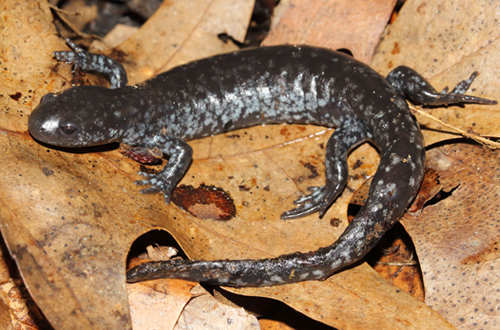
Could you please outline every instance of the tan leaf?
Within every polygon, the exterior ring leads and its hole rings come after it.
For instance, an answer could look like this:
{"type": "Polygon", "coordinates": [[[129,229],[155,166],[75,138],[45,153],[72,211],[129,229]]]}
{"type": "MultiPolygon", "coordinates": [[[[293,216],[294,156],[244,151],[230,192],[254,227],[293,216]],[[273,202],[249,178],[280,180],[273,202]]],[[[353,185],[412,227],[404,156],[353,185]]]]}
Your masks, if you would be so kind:
{"type": "Polygon", "coordinates": [[[174,330],[179,330],[202,329],[207,328],[207,325],[214,329],[256,330],[260,329],[259,323],[257,319],[254,315],[248,314],[243,308],[231,307],[219,302],[212,296],[205,291],[205,292],[192,299],[180,316],[174,330]]]}
{"type": "MultiPolygon", "coordinates": [[[[6,178],[2,182],[2,189],[0,209],[1,227],[5,239],[20,268],[27,287],[53,326],[59,329],[77,328],[86,329],[130,329],[129,313],[125,283],[125,262],[128,249],[137,236],[153,227],[167,227],[161,219],[168,219],[168,209],[161,200],[161,196],[141,196],[132,181],[137,178],[137,164],[122,157],[118,152],[75,154],[44,148],[32,141],[27,132],[27,116],[41,97],[49,91],[58,91],[68,88],[71,77],[68,65],[58,65],[52,58],[52,51],[65,49],[64,41],[56,37],[50,10],[45,1],[33,1],[21,4],[14,1],[5,1],[1,15],[2,47],[2,75],[0,81],[2,113],[0,147],[4,160],[0,166],[0,173],[6,178]],[[152,224],[142,220],[155,218],[161,221],[152,224]],[[139,196],[139,205],[134,201],[139,196]]],[[[159,37],[171,36],[180,43],[189,39],[203,15],[199,14],[191,29],[170,28],[163,17],[156,15],[134,37],[149,44],[160,41],[162,45],[169,43],[159,38],[147,38],[165,28],[169,33],[160,33],[159,37]]],[[[158,61],[146,67],[156,70],[168,63],[171,53],[164,57],[149,54],[158,61]]],[[[214,37],[218,46],[212,42],[212,49],[219,53],[228,46],[214,37]]],[[[170,1],[163,4],[172,8],[183,1],[170,1]]],[[[183,20],[183,13],[178,10],[176,24],[183,20]]],[[[193,15],[190,11],[184,13],[184,20],[193,15]]],[[[203,11],[211,9],[208,4],[199,8],[203,11]]],[[[143,56],[147,50],[134,53],[143,56]]]]}
{"type": "MultiPolygon", "coordinates": [[[[0,22],[3,35],[1,93],[0,149],[5,159],[0,165],[3,189],[0,195],[0,216],[2,233],[21,270],[30,292],[47,317],[56,328],[131,329],[124,276],[127,251],[136,237],[154,228],[164,228],[173,235],[191,258],[217,259],[226,258],[263,258],[297,250],[306,251],[330,244],[346,227],[346,211],[351,192],[361,184],[361,179],[373,174],[377,161],[376,150],[365,145],[353,152],[348,160],[353,180],[322,221],[315,215],[292,221],[279,221],[279,214],[293,206],[291,201],[304,192],[306,187],[324,182],[324,147],[330,132],[318,127],[290,126],[259,127],[191,142],[195,152],[195,160],[182,183],[188,185],[211,184],[229,193],[235,202],[237,216],[227,222],[198,219],[172,205],[165,206],[161,195],[143,196],[133,183],[139,166],[118,153],[105,148],[86,153],[47,148],[32,141],[26,131],[27,114],[37,105],[40,97],[49,91],[59,91],[68,87],[71,75],[68,66],[56,66],[50,52],[64,48],[64,41],[57,39],[45,1],[31,1],[21,7],[15,1],[6,1],[0,22]],[[340,218],[341,227],[328,226],[331,217],[340,218]],[[321,176],[311,175],[313,167],[321,176]]],[[[366,264],[339,273],[324,282],[311,282],[279,287],[239,290],[246,293],[281,300],[315,319],[340,328],[390,329],[425,328],[444,329],[452,327],[434,311],[382,280],[366,264]]],[[[165,2],[158,12],[133,36],[110,53],[122,54],[133,84],[181,62],[230,50],[232,46],[221,43],[207,26],[205,13],[211,9],[209,1],[191,1],[189,11],[181,0],[165,2]],[[199,50],[200,43],[207,47],[199,50]]]]}
{"type": "Polygon", "coordinates": [[[9,329],[20,330],[36,330],[40,329],[44,330],[49,328],[48,322],[44,319],[40,311],[27,291],[25,286],[17,271],[14,261],[10,257],[3,241],[0,244],[0,329],[11,330],[9,329]]]}
{"type": "Polygon", "coordinates": [[[423,273],[426,290],[426,303],[457,327],[491,329],[498,329],[500,325],[498,318],[499,284],[500,234],[499,227],[500,219],[499,210],[500,178],[499,167],[500,153],[482,147],[463,144],[456,144],[433,149],[429,152],[428,166],[436,171],[439,177],[439,185],[443,191],[452,194],[424,208],[423,212],[417,216],[406,214],[402,222],[414,240],[423,273]]]}
{"type": "Polygon", "coordinates": [[[278,9],[279,16],[275,18],[274,27],[261,45],[294,44],[305,44],[333,49],[349,49],[355,57],[365,63],[370,63],[377,45],[393,10],[396,0],[378,0],[374,1],[352,0],[348,1],[342,0],[312,1],[308,0],[292,0],[288,1],[281,1],[278,9]]]}
{"type": "MultiPolygon", "coordinates": [[[[500,14],[500,9],[496,2],[480,1],[473,2],[464,0],[454,1],[435,1],[414,0],[406,2],[396,20],[388,29],[370,66],[384,75],[399,65],[406,65],[415,69],[430,81],[438,91],[447,86],[451,89],[459,82],[468,78],[472,72],[477,71],[480,73],[472,85],[470,94],[491,99],[498,99],[500,68],[496,54],[500,54],[499,31],[496,21],[500,14]]],[[[427,110],[428,113],[454,126],[470,132],[496,137],[500,137],[500,115],[499,106],[472,105],[443,107],[427,110]]],[[[423,131],[427,146],[446,139],[457,138],[457,134],[439,124],[417,114],[416,116],[421,125],[430,129],[423,131]]]]}
{"type": "Polygon", "coordinates": [[[174,329],[180,315],[193,296],[190,291],[196,284],[179,280],[172,281],[162,280],[142,283],[127,284],[128,296],[131,314],[132,323],[134,330],[163,329],[174,329]]]}
{"type": "Polygon", "coordinates": [[[210,324],[211,328],[226,329],[259,329],[256,317],[247,313],[243,308],[229,306],[218,301],[198,284],[179,280],[158,280],[140,283],[127,284],[129,302],[131,311],[133,330],[166,329],[173,329],[177,330],[186,329],[203,329],[204,325],[210,324]]]}
{"type": "Polygon", "coordinates": [[[253,0],[236,1],[228,0],[192,0],[188,1],[174,0],[169,0],[164,2],[151,18],[142,26],[140,30],[119,46],[110,50],[107,54],[112,55],[117,52],[126,55],[123,63],[127,70],[130,84],[138,83],[176,66],[198,59],[236,50],[238,49],[233,43],[225,43],[218,39],[218,34],[226,33],[232,36],[237,40],[241,40],[247,28],[253,8],[253,0]]]}

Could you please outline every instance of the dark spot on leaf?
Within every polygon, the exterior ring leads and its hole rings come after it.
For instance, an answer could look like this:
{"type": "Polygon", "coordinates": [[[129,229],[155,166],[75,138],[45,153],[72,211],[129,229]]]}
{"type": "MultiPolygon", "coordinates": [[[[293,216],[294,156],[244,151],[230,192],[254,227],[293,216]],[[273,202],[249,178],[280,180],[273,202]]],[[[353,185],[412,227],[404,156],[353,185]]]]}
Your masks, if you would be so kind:
{"type": "Polygon", "coordinates": [[[362,167],[360,166],[364,164],[363,163],[362,161],[358,159],[354,164],[352,168],[355,169],[360,168],[358,167],[362,167]]]}
{"type": "Polygon", "coordinates": [[[246,185],[242,185],[238,186],[240,191],[249,191],[252,189],[249,187],[244,186],[246,185]]]}
{"type": "Polygon", "coordinates": [[[49,169],[45,167],[41,169],[43,170],[42,171],[46,176],[50,176],[54,174],[54,171],[49,169]]]}
{"type": "Polygon", "coordinates": [[[391,54],[394,55],[399,54],[401,51],[401,49],[398,42],[395,42],[394,45],[393,50],[392,48],[391,54]]]}
{"type": "Polygon", "coordinates": [[[318,172],[315,166],[310,163],[305,163],[307,164],[303,164],[303,166],[310,170],[312,174],[307,178],[312,179],[319,176],[318,172]]]}
{"type": "Polygon", "coordinates": [[[19,92],[16,93],[11,95],[9,95],[13,100],[17,101],[21,98],[22,94],[19,92]]]}
{"type": "Polygon", "coordinates": [[[330,221],[330,225],[333,227],[338,227],[342,221],[341,219],[337,218],[332,218],[330,221]]]}
{"type": "Polygon", "coordinates": [[[232,134],[230,135],[226,135],[226,138],[232,138],[230,139],[236,138],[240,138],[240,135],[238,134],[232,134]]]}

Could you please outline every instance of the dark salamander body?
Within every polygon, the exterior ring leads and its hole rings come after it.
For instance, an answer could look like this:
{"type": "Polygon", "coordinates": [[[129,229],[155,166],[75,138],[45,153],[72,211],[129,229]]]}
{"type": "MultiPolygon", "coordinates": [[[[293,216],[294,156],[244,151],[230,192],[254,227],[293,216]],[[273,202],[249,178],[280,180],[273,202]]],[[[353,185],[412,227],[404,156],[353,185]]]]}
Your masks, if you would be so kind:
{"type": "MultiPolygon", "coordinates": [[[[297,200],[298,207],[283,214],[284,219],[296,218],[316,212],[322,215],[347,183],[347,154],[354,147],[370,139],[380,150],[381,158],[379,167],[373,179],[367,201],[339,239],[331,245],[313,252],[288,254],[276,258],[257,260],[198,261],[176,260],[147,263],[131,269],[126,276],[129,282],[158,278],[179,278],[222,285],[243,286],[266,286],[310,280],[322,280],[341,268],[361,259],[391,226],[398,221],[418,191],[424,173],[425,155],[423,139],[417,123],[411,114],[404,98],[409,98],[420,103],[436,105],[466,102],[492,104],[496,102],[464,95],[475,75],[459,84],[451,93],[439,93],[415,71],[406,67],[397,67],[386,79],[365,65],[346,55],[325,49],[305,46],[278,46],[241,51],[213,57],[183,65],[137,85],[127,86],[122,82],[109,89],[92,86],[74,87],[60,94],[47,94],[29,117],[29,129],[34,139],[57,146],[80,147],[119,142],[143,148],[158,148],[171,158],[161,172],[136,183],[142,185],[152,185],[142,193],[163,192],[167,203],[173,190],[186,171],[193,151],[185,141],[260,124],[285,123],[313,124],[336,128],[326,147],[326,186],[310,188],[311,194],[297,200]]],[[[107,58],[78,50],[74,52],[56,52],[59,59],[73,62],[88,70],[107,72],[115,65],[107,58]]]]}

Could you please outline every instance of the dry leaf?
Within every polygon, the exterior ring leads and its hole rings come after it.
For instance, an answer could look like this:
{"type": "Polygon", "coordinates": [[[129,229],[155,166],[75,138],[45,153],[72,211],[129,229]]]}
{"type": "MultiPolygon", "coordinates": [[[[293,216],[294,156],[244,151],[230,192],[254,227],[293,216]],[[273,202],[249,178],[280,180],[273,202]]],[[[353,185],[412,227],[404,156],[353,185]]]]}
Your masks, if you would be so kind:
{"type": "Polygon", "coordinates": [[[133,328],[135,330],[162,329],[174,329],[180,316],[188,303],[192,298],[191,289],[197,284],[180,280],[160,280],[158,281],[141,283],[127,284],[128,296],[129,303],[133,328]]]}
{"type": "Polygon", "coordinates": [[[206,292],[192,299],[180,316],[177,324],[173,330],[207,329],[207,325],[209,329],[225,329],[230,330],[234,329],[249,330],[256,330],[260,329],[259,322],[255,316],[249,314],[242,308],[231,307],[219,302],[212,296],[206,292]]]}
{"type": "Polygon", "coordinates": [[[259,329],[259,323],[256,317],[245,312],[243,308],[231,307],[219,302],[198,284],[179,280],[158,280],[141,283],[127,284],[133,329],[138,330],[161,329],[173,329],[177,330],[188,329],[204,329],[208,323],[211,329],[259,329]]]}
{"type": "Polygon", "coordinates": [[[27,291],[18,273],[14,261],[10,258],[7,249],[2,240],[0,243],[0,329],[27,330],[48,330],[50,327],[38,308],[27,291]]]}
{"type": "MultiPolygon", "coordinates": [[[[17,262],[29,291],[55,328],[131,329],[125,283],[125,262],[128,249],[137,236],[154,227],[171,227],[161,219],[175,220],[168,215],[168,209],[161,201],[161,196],[141,196],[132,181],[137,178],[138,165],[119,155],[117,151],[109,153],[70,153],[44,148],[33,141],[27,132],[27,116],[45,93],[68,88],[71,76],[68,65],[59,65],[52,59],[52,51],[66,49],[63,40],[57,38],[49,7],[45,1],[31,1],[23,4],[13,1],[5,1],[1,15],[2,47],[2,75],[0,81],[2,111],[0,149],[4,156],[0,169],[3,176],[0,212],[2,233],[10,250],[17,262]]],[[[158,42],[164,46],[167,33],[149,37],[163,29],[168,29],[168,37],[172,37],[181,44],[188,41],[194,28],[187,31],[180,26],[173,28],[160,16],[155,16],[134,36],[146,44],[158,42]]],[[[148,66],[148,70],[157,70],[168,63],[170,57],[155,56],[157,62],[148,66]]],[[[228,46],[213,36],[212,50],[220,52],[228,46]]],[[[175,9],[181,1],[168,1],[163,6],[175,9]]],[[[197,15],[198,21],[189,18],[195,27],[203,16],[197,15]]],[[[182,21],[182,12],[177,11],[177,22],[182,21]]],[[[206,11],[210,8],[209,4],[199,8],[206,11]]],[[[144,49],[139,52],[141,56],[148,53],[144,49]]]]}
{"type": "Polygon", "coordinates": [[[374,1],[354,0],[347,1],[343,0],[313,1],[305,0],[281,1],[278,9],[279,17],[274,16],[273,28],[262,44],[264,46],[282,44],[305,44],[333,49],[347,49],[351,51],[355,58],[365,63],[370,63],[383,31],[386,26],[397,0],[378,0],[374,1]]]}
{"type": "MultiPolygon", "coordinates": [[[[188,185],[212,184],[230,193],[237,209],[237,217],[225,223],[195,218],[173,206],[164,206],[162,195],[141,196],[132,181],[138,179],[138,164],[126,159],[116,151],[96,150],[92,153],[70,152],[45,148],[32,141],[26,131],[27,114],[37,105],[40,97],[48,91],[66,89],[71,76],[67,67],[55,66],[50,53],[63,48],[63,41],[56,38],[46,3],[33,1],[21,7],[13,1],[6,1],[1,23],[4,43],[2,63],[6,69],[0,81],[2,112],[0,146],[5,160],[0,166],[4,188],[0,197],[0,213],[2,232],[20,267],[29,290],[55,328],[130,328],[124,277],[124,269],[127,250],[136,237],[153,228],[167,228],[192,258],[218,259],[225,258],[263,258],[297,250],[306,251],[330,244],[345,229],[347,204],[352,191],[362,182],[354,179],[322,221],[316,215],[293,221],[279,221],[279,214],[292,206],[291,202],[309,186],[323,182],[324,145],[328,136],[322,128],[298,126],[259,127],[191,142],[197,156],[183,182],[188,185]],[[331,217],[341,218],[342,226],[338,228],[327,226],[331,217]],[[322,176],[313,177],[311,168],[322,176]],[[241,184],[250,189],[239,190],[241,184]]],[[[366,264],[340,273],[323,282],[310,282],[278,287],[241,290],[247,294],[268,296],[282,301],[316,319],[339,328],[362,327],[366,329],[451,328],[437,313],[383,281],[366,264]]],[[[176,63],[229,50],[231,46],[221,44],[205,23],[205,14],[183,8],[183,1],[166,2],[138,33],[113,52],[123,55],[133,83],[149,77],[176,63]],[[200,39],[207,48],[198,51],[200,39]]],[[[350,169],[361,159],[362,166],[351,172],[360,178],[372,174],[377,163],[376,151],[365,145],[355,151],[349,159],[350,169]]],[[[210,2],[198,0],[189,8],[199,8],[205,12],[210,10],[210,2]]]]}
{"type": "Polygon", "coordinates": [[[395,286],[407,292],[420,301],[425,301],[424,292],[424,288],[420,268],[416,259],[414,248],[411,239],[402,226],[398,224],[385,234],[381,241],[365,258],[379,275],[395,286]]]}
{"type": "MultiPolygon", "coordinates": [[[[498,96],[500,67],[497,55],[500,51],[499,34],[497,20],[500,15],[500,9],[495,1],[436,1],[412,0],[406,2],[396,20],[389,28],[372,62],[371,66],[384,75],[399,65],[406,65],[415,69],[425,77],[439,90],[447,86],[452,88],[460,81],[468,78],[472,72],[478,71],[479,75],[472,84],[470,94],[491,99],[500,100],[498,96]]],[[[496,137],[500,137],[500,115],[499,106],[470,104],[463,106],[452,106],[426,110],[427,112],[449,124],[470,132],[496,137]]],[[[416,116],[421,125],[428,129],[423,131],[427,145],[446,139],[457,137],[456,133],[441,125],[417,114],[416,116]]]]}
{"type": "Polygon", "coordinates": [[[104,44],[110,48],[118,47],[117,46],[124,42],[138,32],[139,28],[126,25],[122,24],[117,24],[103,39],[104,44]]]}
{"type": "Polygon", "coordinates": [[[0,301],[0,328],[6,330],[12,330],[13,328],[9,311],[9,307],[1,300],[0,301]]]}
{"type": "Polygon", "coordinates": [[[79,30],[81,30],[89,23],[96,19],[98,15],[98,7],[95,3],[88,6],[84,0],[72,0],[74,1],[69,1],[63,4],[62,10],[58,15],[64,15],[68,21],[70,21],[73,27],[79,30]]]}
{"type": "Polygon", "coordinates": [[[262,330],[293,330],[295,329],[291,327],[282,322],[271,320],[263,319],[262,318],[259,322],[262,330]]]}
{"type": "Polygon", "coordinates": [[[450,195],[425,207],[421,215],[415,216],[410,213],[406,214],[402,222],[414,240],[424,277],[426,303],[459,328],[499,329],[500,325],[498,318],[500,296],[499,291],[500,229],[499,203],[500,187],[500,170],[499,166],[500,152],[487,150],[483,147],[464,144],[456,144],[433,149],[429,151],[427,165],[437,172],[441,189],[450,195]]]}
{"type": "Polygon", "coordinates": [[[238,49],[233,43],[222,43],[217,34],[226,33],[239,40],[246,29],[250,19],[254,2],[253,0],[234,1],[230,0],[192,0],[188,1],[176,0],[167,0],[162,5],[148,21],[141,27],[139,31],[119,46],[107,52],[109,56],[117,53],[125,55],[123,64],[126,68],[130,84],[141,82],[173,67],[198,59],[236,50],[238,49]]]}

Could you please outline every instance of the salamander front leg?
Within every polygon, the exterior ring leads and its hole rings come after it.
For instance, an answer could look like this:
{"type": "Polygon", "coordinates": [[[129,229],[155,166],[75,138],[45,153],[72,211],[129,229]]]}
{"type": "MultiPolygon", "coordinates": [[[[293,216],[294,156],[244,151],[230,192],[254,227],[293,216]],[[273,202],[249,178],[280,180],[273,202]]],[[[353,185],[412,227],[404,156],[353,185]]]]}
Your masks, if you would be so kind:
{"type": "Polygon", "coordinates": [[[497,101],[477,97],[464,94],[477,76],[477,72],[472,73],[469,79],[461,81],[449,94],[446,87],[441,93],[437,92],[427,80],[414,70],[405,66],[399,66],[389,73],[387,77],[387,81],[406,98],[424,105],[444,105],[460,103],[493,104],[497,104],[497,101]]]}
{"type": "Polygon", "coordinates": [[[160,137],[157,142],[160,149],[164,154],[171,155],[167,164],[158,174],[151,174],[143,172],[139,172],[140,175],[147,176],[148,178],[144,180],[135,181],[135,184],[140,185],[152,185],[152,187],[141,190],[140,192],[144,194],[151,193],[163,192],[166,205],[170,202],[171,195],[174,189],[187,170],[191,160],[193,152],[191,147],[183,141],[172,137],[160,137]]]}
{"type": "Polygon", "coordinates": [[[120,88],[126,86],[128,80],[126,72],[123,66],[117,61],[104,55],[91,53],[84,50],[79,47],[69,39],[65,41],[73,51],[57,51],[52,53],[58,61],[73,64],[76,69],[87,71],[94,71],[107,75],[110,81],[110,88],[113,89],[120,88]]]}
{"type": "Polygon", "coordinates": [[[347,169],[347,153],[354,147],[367,140],[367,134],[362,124],[352,119],[348,119],[341,126],[337,128],[328,141],[327,146],[325,160],[325,166],[326,182],[325,186],[317,187],[309,187],[308,189],[311,193],[294,201],[299,207],[283,213],[281,219],[291,219],[303,217],[316,212],[320,213],[321,218],[331,204],[342,191],[347,181],[348,170],[347,169]]]}

